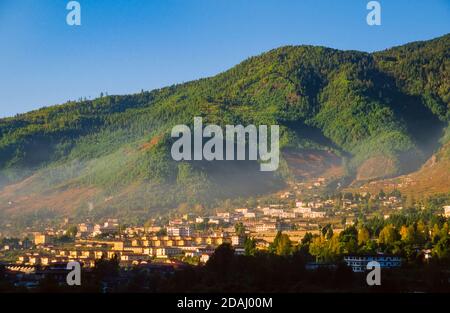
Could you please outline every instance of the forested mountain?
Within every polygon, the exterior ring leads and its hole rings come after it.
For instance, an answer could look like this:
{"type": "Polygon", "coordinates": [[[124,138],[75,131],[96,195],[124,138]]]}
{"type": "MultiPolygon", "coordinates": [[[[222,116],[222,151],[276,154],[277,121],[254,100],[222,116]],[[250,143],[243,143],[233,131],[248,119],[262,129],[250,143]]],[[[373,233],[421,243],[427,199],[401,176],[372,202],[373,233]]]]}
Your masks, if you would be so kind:
{"type": "Polygon", "coordinates": [[[443,134],[450,120],[450,34],[430,41],[412,43],[373,54],[309,46],[285,46],[251,58],[216,76],[156,90],[123,96],[103,96],[94,100],[73,101],[0,120],[0,214],[16,215],[52,211],[77,214],[118,215],[147,213],[183,205],[193,208],[223,199],[262,194],[282,188],[286,181],[296,177],[296,164],[308,153],[322,156],[324,165],[331,159],[333,164],[343,165],[342,182],[363,182],[392,177],[416,170],[449,139],[443,134]],[[170,155],[170,131],[175,124],[193,124],[193,116],[202,116],[205,124],[280,125],[282,157],[280,169],[274,173],[261,173],[256,162],[174,162],[170,155]]]}

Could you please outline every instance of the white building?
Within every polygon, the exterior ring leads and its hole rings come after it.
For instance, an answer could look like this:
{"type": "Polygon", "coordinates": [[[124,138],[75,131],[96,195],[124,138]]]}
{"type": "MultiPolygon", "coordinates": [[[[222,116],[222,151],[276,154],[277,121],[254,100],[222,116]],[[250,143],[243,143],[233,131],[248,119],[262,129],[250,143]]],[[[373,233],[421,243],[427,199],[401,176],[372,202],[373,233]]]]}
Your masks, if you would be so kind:
{"type": "Polygon", "coordinates": [[[243,214],[243,215],[247,213],[248,213],[248,208],[238,208],[240,209],[235,209],[235,212],[238,213],[243,214]]]}
{"type": "Polygon", "coordinates": [[[351,267],[353,272],[365,272],[367,269],[367,264],[370,262],[375,261],[379,263],[381,269],[396,268],[401,267],[402,260],[401,257],[390,255],[383,255],[349,255],[344,257],[344,261],[346,262],[347,266],[351,267]]]}
{"type": "Polygon", "coordinates": [[[296,218],[296,213],[294,212],[283,212],[283,214],[281,214],[281,218],[288,219],[296,218]]]}
{"type": "Polygon", "coordinates": [[[443,207],[444,211],[444,216],[446,217],[450,217],[450,205],[445,206],[443,207]]]}
{"type": "Polygon", "coordinates": [[[232,245],[233,246],[243,246],[245,241],[245,238],[242,236],[234,235],[231,237],[232,245]]]}
{"type": "Polygon", "coordinates": [[[318,212],[312,211],[308,213],[303,213],[303,218],[310,218],[312,219],[321,218],[325,217],[326,213],[327,212],[318,212]]]}
{"type": "Polygon", "coordinates": [[[229,219],[231,216],[229,212],[218,212],[217,215],[217,217],[224,219],[229,219]]]}
{"type": "Polygon", "coordinates": [[[102,233],[117,232],[119,229],[119,223],[117,219],[108,219],[104,224],[102,228],[101,229],[102,233]]]}
{"type": "Polygon", "coordinates": [[[235,248],[234,250],[234,254],[237,255],[245,255],[245,249],[243,248],[235,248]]]}
{"type": "Polygon", "coordinates": [[[244,214],[244,217],[247,218],[256,218],[256,213],[254,212],[246,212],[248,213],[244,214]]]}
{"type": "Polygon", "coordinates": [[[312,211],[310,207],[300,206],[301,207],[297,207],[293,209],[293,212],[296,213],[304,214],[305,213],[310,213],[312,211]]]}
{"type": "Polygon", "coordinates": [[[82,233],[91,233],[94,229],[93,225],[88,223],[82,223],[78,225],[78,231],[82,233]]]}
{"type": "Polygon", "coordinates": [[[212,224],[219,225],[220,223],[220,219],[212,217],[210,217],[208,221],[208,224],[212,224]]]}
{"type": "Polygon", "coordinates": [[[183,253],[181,249],[176,247],[164,247],[162,248],[157,248],[156,251],[156,257],[159,258],[170,258],[177,255],[182,255],[183,253]]]}
{"type": "Polygon", "coordinates": [[[255,226],[255,231],[258,232],[276,231],[276,223],[260,223],[255,226]]]}
{"type": "Polygon", "coordinates": [[[182,237],[186,237],[193,236],[194,231],[193,227],[189,225],[184,225],[186,226],[168,226],[167,229],[167,235],[169,236],[182,237]]]}

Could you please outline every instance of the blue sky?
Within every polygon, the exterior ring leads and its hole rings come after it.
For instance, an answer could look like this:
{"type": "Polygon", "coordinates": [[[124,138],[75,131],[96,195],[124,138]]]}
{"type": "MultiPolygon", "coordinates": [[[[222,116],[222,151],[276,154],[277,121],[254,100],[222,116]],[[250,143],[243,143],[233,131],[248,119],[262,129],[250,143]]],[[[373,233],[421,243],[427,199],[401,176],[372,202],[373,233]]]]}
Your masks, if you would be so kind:
{"type": "Polygon", "coordinates": [[[66,20],[68,0],[0,0],[0,117],[9,116],[34,109],[84,97],[96,98],[102,91],[111,94],[123,94],[152,89],[216,74],[227,69],[249,57],[279,46],[307,44],[328,46],[333,48],[370,51],[380,50],[412,41],[430,39],[450,32],[450,0],[380,0],[382,8],[382,25],[369,27],[366,22],[368,0],[335,1],[330,0],[80,0],[82,26],[67,26],[66,20]]]}

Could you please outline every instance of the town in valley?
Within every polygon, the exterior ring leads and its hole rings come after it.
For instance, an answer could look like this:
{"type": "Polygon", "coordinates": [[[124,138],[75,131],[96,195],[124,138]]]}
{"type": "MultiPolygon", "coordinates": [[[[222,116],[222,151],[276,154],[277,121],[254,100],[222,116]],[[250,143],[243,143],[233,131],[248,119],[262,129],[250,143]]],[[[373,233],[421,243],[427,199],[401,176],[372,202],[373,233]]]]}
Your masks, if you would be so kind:
{"type": "MultiPolygon", "coordinates": [[[[68,272],[66,267],[69,262],[79,262],[86,273],[92,272],[102,262],[115,261],[124,280],[131,269],[137,269],[168,275],[187,268],[205,266],[218,247],[226,245],[237,256],[252,256],[262,252],[288,256],[302,251],[308,255],[303,266],[308,271],[316,271],[321,268],[334,269],[343,264],[355,273],[365,273],[367,264],[374,260],[380,263],[382,268],[395,271],[414,259],[426,263],[448,252],[449,248],[445,251],[436,250],[443,232],[448,232],[448,220],[450,216],[450,206],[439,204],[432,209],[425,207],[431,204],[415,204],[415,216],[421,211],[431,212],[433,220],[415,222],[411,225],[401,225],[396,231],[398,238],[389,238],[396,220],[413,209],[404,208],[408,199],[396,190],[389,193],[381,191],[377,194],[363,193],[340,193],[329,196],[320,196],[311,192],[306,197],[296,186],[289,191],[280,192],[263,201],[254,201],[254,206],[217,209],[212,214],[174,213],[164,217],[150,218],[144,225],[125,225],[117,218],[107,217],[100,221],[85,220],[76,222],[70,217],[61,218],[59,227],[45,227],[41,229],[28,229],[19,236],[0,236],[0,259],[4,278],[16,287],[31,291],[38,288],[49,276],[63,286],[68,272]],[[375,220],[380,224],[377,235],[368,225],[375,220]],[[403,241],[412,243],[399,248],[396,244],[403,241]],[[326,249],[340,250],[330,257],[326,249]],[[334,240],[339,244],[339,248],[330,248],[334,240]]],[[[320,178],[310,186],[316,188],[325,182],[320,178]]]]}

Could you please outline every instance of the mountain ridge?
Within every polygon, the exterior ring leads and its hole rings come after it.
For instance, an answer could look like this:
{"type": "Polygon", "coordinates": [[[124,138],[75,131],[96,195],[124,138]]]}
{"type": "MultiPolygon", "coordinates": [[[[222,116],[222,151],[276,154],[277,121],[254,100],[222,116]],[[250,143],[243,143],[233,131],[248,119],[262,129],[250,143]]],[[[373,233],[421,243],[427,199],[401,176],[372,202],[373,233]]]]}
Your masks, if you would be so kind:
{"type": "Polygon", "coordinates": [[[305,170],[292,170],[292,164],[300,164],[303,157],[301,151],[329,151],[322,164],[337,166],[334,161],[327,162],[326,157],[342,159],[342,177],[362,182],[393,177],[418,170],[442,145],[439,141],[450,119],[449,68],[450,34],[429,41],[417,42],[374,53],[347,51],[311,46],[284,46],[247,59],[238,65],[215,76],[133,95],[109,96],[44,108],[13,117],[0,119],[0,213],[46,209],[58,212],[62,203],[41,200],[46,195],[55,200],[66,190],[86,190],[72,200],[77,203],[67,210],[74,214],[85,214],[98,207],[101,214],[118,214],[127,210],[133,214],[154,212],[176,207],[182,203],[193,206],[235,198],[261,195],[282,188],[288,180],[297,179],[296,172],[305,174],[305,170]],[[177,163],[170,159],[170,129],[177,124],[192,124],[193,116],[202,116],[205,122],[221,125],[230,124],[280,125],[280,140],[283,153],[294,151],[289,161],[283,157],[279,172],[266,174],[258,173],[256,162],[234,163],[177,163]],[[126,200],[114,201],[116,195],[122,195],[126,200]],[[23,193],[30,199],[20,204],[23,193]]]}

